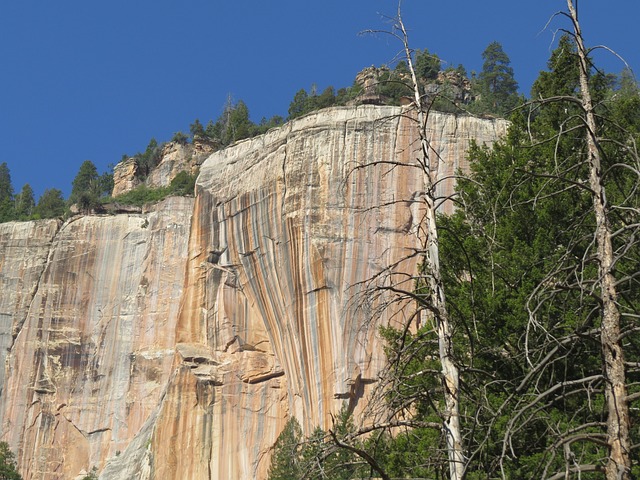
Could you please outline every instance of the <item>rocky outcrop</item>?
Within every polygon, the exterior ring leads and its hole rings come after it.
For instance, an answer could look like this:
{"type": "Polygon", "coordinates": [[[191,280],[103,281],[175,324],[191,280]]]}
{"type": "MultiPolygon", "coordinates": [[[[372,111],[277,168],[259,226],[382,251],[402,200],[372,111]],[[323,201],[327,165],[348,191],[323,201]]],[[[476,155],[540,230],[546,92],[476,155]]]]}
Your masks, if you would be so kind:
{"type": "MultiPolygon", "coordinates": [[[[19,465],[26,479],[71,478],[96,466],[102,479],[265,479],[272,445],[290,415],[297,417],[306,432],[330,425],[331,416],[345,406],[359,415],[385,358],[376,327],[391,320],[367,300],[363,283],[414,246],[423,178],[418,170],[395,165],[413,160],[418,146],[414,123],[397,107],[362,106],[327,109],[298,119],[268,133],[214,153],[201,166],[194,199],[172,198],[143,214],[82,217],[38,233],[39,262],[21,288],[28,299],[0,298],[0,305],[11,313],[12,333],[0,408],[2,435],[18,453],[19,465]]],[[[465,153],[471,139],[488,144],[504,133],[507,122],[436,114],[430,116],[429,134],[442,191],[451,191],[454,182],[446,177],[465,165],[465,153]]],[[[0,228],[0,248],[5,253],[29,233],[0,228]]],[[[4,261],[12,278],[23,278],[19,260],[4,261]]]]}
{"type": "Polygon", "coordinates": [[[159,163],[152,171],[146,180],[147,187],[163,187],[168,186],[178,173],[185,171],[190,174],[195,174],[199,166],[202,162],[213,150],[211,146],[205,143],[189,144],[185,144],[174,142],[168,142],[162,148],[161,159],[159,163]]]}
{"type": "Polygon", "coordinates": [[[207,138],[196,136],[191,143],[168,142],[162,145],[158,164],[150,173],[146,179],[139,178],[136,158],[129,158],[117,164],[114,168],[114,187],[111,196],[116,197],[132,190],[143,183],[151,188],[164,187],[170,185],[172,181],[180,172],[184,171],[191,175],[195,175],[203,161],[217,148],[214,142],[207,138]]]}
{"type": "Polygon", "coordinates": [[[129,158],[115,165],[113,173],[114,185],[112,192],[112,196],[115,197],[126,193],[132,190],[141,184],[141,180],[137,176],[137,164],[135,158],[129,158]]]}

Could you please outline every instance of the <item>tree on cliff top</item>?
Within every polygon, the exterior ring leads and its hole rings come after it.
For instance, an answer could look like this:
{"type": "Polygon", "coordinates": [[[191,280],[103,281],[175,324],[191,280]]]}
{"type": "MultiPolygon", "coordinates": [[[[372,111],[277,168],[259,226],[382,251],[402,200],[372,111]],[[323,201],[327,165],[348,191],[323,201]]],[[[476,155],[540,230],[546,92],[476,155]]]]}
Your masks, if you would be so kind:
{"type": "Polygon", "coordinates": [[[9,169],[7,163],[3,162],[0,166],[0,222],[4,222],[12,220],[14,215],[13,204],[14,193],[9,169]]]}
{"type": "Polygon", "coordinates": [[[99,175],[96,167],[89,159],[82,163],[78,172],[72,183],[72,191],[68,201],[70,205],[76,204],[81,211],[86,212],[90,211],[100,204],[100,198],[110,195],[113,188],[113,174],[108,172],[99,175]]]}
{"type": "Polygon", "coordinates": [[[15,216],[20,220],[26,220],[30,218],[33,213],[35,205],[34,195],[33,190],[28,183],[23,186],[21,191],[15,198],[15,216]]]}
{"type": "Polygon", "coordinates": [[[77,204],[79,209],[86,212],[89,211],[98,204],[99,194],[99,175],[96,167],[90,160],[86,160],[81,165],[77,174],[72,183],[72,190],[69,199],[69,204],[77,204]]]}
{"type": "Polygon", "coordinates": [[[510,60],[500,43],[494,41],[487,46],[482,55],[484,61],[482,69],[478,77],[478,87],[481,98],[480,103],[489,111],[500,115],[504,115],[516,106],[518,102],[518,97],[517,93],[518,85],[514,77],[514,73],[513,69],[510,65],[510,60]]]}
{"type": "Polygon", "coordinates": [[[66,208],[66,203],[63,197],[63,193],[60,189],[46,189],[40,197],[36,206],[35,205],[34,213],[40,218],[54,218],[63,216],[66,208]]]}

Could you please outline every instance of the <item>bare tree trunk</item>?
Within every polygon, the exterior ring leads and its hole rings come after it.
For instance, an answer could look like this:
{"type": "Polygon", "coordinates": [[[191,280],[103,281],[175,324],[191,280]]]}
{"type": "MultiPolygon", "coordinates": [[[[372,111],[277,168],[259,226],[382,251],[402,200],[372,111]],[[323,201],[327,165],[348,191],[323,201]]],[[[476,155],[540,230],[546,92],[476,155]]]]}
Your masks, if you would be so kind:
{"type": "Polygon", "coordinates": [[[453,346],[449,318],[439,260],[439,252],[438,231],[436,223],[436,195],[434,181],[435,172],[431,169],[429,141],[426,136],[426,127],[427,117],[413,63],[406,30],[401,15],[400,8],[398,8],[398,25],[402,34],[403,46],[411,77],[416,108],[422,156],[419,160],[424,172],[425,182],[425,217],[427,236],[426,254],[423,267],[427,278],[431,304],[439,346],[439,358],[442,370],[445,409],[442,413],[443,423],[443,432],[446,438],[450,475],[450,480],[462,480],[465,468],[459,413],[459,370],[453,359],[453,346]]]}
{"type": "Polygon", "coordinates": [[[569,12],[574,28],[574,33],[580,64],[580,76],[581,100],[585,115],[590,173],[589,181],[593,197],[593,206],[596,222],[595,236],[598,262],[602,304],[601,345],[604,363],[605,385],[605,394],[607,410],[607,433],[610,452],[605,471],[607,480],[630,479],[631,462],[630,458],[629,407],[627,399],[624,354],[620,338],[620,314],[617,303],[616,281],[612,272],[613,259],[612,233],[607,214],[607,203],[602,174],[601,157],[597,139],[597,127],[588,80],[589,65],[575,6],[572,0],[567,0],[569,12]]]}

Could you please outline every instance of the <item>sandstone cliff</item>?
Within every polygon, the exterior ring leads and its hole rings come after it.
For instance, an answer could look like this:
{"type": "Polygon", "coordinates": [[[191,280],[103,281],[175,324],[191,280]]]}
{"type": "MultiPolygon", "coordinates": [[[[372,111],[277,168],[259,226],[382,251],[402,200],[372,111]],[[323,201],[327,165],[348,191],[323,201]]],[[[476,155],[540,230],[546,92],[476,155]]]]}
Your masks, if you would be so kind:
{"type": "MultiPolygon", "coordinates": [[[[201,167],[194,199],[172,198],[139,215],[81,217],[64,223],[42,222],[0,224],[0,278],[5,288],[0,292],[0,340],[6,360],[0,383],[0,434],[17,453],[24,479],[68,479],[97,467],[102,479],[265,479],[271,447],[289,415],[295,415],[308,433],[317,425],[328,427],[331,418],[345,403],[358,415],[384,359],[376,326],[390,319],[372,314],[371,307],[359,297],[360,283],[403,254],[403,248],[415,245],[416,204],[422,190],[422,176],[411,168],[394,168],[388,163],[413,159],[417,137],[413,123],[400,115],[400,107],[361,106],[328,109],[298,119],[262,136],[246,140],[210,156],[201,167]]],[[[506,122],[433,113],[428,127],[441,179],[465,166],[465,152],[471,139],[490,144],[506,130],[506,122]]],[[[452,181],[444,180],[440,188],[451,192],[452,181]]]]}

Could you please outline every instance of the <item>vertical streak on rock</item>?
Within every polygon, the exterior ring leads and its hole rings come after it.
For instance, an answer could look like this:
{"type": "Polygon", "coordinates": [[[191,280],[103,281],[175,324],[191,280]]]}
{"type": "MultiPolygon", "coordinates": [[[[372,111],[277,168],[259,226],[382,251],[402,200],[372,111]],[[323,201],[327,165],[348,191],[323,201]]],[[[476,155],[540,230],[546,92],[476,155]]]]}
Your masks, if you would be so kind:
{"type": "Polygon", "coordinates": [[[192,201],[183,197],[168,200],[144,216],[83,217],[66,223],[58,234],[38,288],[8,364],[9,376],[2,396],[3,434],[11,445],[19,445],[18,455],[19,467],[25,479],[44,479],[73,478],[82,470],[88,471],[93,465],[101,469],[109,457],[114,457],[125,450],[157,405],[171,368],[178,300],[181,296],[184,274],[183,258],[186,252],[186,227],[190,220],[192,201]]]}
{"type": "MultiPolygon", "coordinates": [[[[0,297],[0,399],[4,390],[5,374],[5,361],[7,357],[7,353],[12,351],[14,342],[21,330],[36,293],[56,235],[60,227],[60,222],[56,220],[46,220],[37,222],[12,222],[0,224],[0,288],[3,293],[0,297]]],[[[2,410],[0,410],[0,425],[3,425],[2,418],[2,410]]]]}
{"type": "MultiPolygon", "coordinates": [[[[194,210],[190,199],[170,199],[141,216],[86,217],[65,225],[60,231],[36,293],[27,300],[7,295],[7,291],[27,292],[31,273],[16,260],[0,254],[0,280],[10,287],[0,293],[0,325],[10,312],[23,311],[24,323],[8,364],[6,384],[0,398],[3,438],[20,447],[19,458],[26,479],[71,478],[81,470],[105,466],[104,479],[136,478],[265,479],[272,445],[290,415],[296,416],[307,433],[317,426],[329,427],[333,415],[345,404],[359,416],[385,359],[376,327],[391,320],[390,311],[377,316],[374,302],[363,296],[363,282],[414,248],[421,181],[411,168],[394,167],[388,163],[412,158],[416,135],[398,116],[400,108],[364,106],[327,109],[301,118],[263,136],[240,142],[213,155],[201,167],[194,210]],[[10,278],[3,272],[19,270],[10,278]]],[[[490,143],[507,123],[433,114],[429,134],[441,157],[441,172],[464,168],[463,154],[471,138],[490,143]]],[[[22,234],[0,228],[0,249],[9,253],[22,234]]],[[[453,184],[444,180],[445,192],[453,184]]]]}

